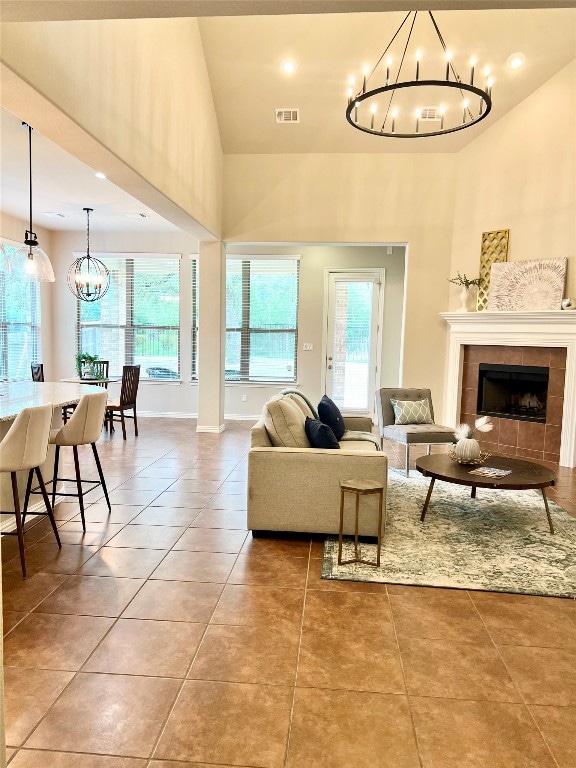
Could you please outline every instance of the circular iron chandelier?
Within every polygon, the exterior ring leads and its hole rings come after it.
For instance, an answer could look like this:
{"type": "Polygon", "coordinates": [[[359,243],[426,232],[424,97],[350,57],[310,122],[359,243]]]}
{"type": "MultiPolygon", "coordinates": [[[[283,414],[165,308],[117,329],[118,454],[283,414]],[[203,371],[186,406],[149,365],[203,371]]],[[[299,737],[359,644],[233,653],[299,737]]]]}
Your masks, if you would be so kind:
{"type": "MultiPolygon", "coordinates": [[[[420,72],[422,53],[418,50],[414,53],[415,69],[415,79],[403,79],[403,68],[419,11],[409,11],[372,70],[365,67],[361,89],[355,94],[352,86],[348,90],[347,121],[355,128],[369,134],[391,138],[415,138],[445,135],[471,127],[487,117],[492,107],[491,93],[493,82],[488,68],[484,69],[485,85],[483,89],[474,82],[477,61],[473,57],[470,61],[470,71],[469,82],[464,82],[456,70],[432,12],[427,12],[443,51],[443,62],[437,62],[435,76],[421,79],[420,72]],[[408,34],[394,78],[394,59],[388,54],[398,36],[411,17],[408,34]],[[435,102],[433,106],[420,106],[427,100],[435,102]],[[368,89],[370,79],[374,86],[368,89]]],[[[356,81],[352,76],[349,81],[351,86],[356,81]]]]}
{"type": "Polygon", "coordinates": [[[78,299],[88,302],[93,302],[102,298],[106,293],[109,287],[110,281],[109,271],[102,261],[90,255],[90,243],[89,214],[94,210],[90,208],[83,208],[87,215],[87,253],[73,262],[68,271],[68,285],[71,291],[78,299]]]}

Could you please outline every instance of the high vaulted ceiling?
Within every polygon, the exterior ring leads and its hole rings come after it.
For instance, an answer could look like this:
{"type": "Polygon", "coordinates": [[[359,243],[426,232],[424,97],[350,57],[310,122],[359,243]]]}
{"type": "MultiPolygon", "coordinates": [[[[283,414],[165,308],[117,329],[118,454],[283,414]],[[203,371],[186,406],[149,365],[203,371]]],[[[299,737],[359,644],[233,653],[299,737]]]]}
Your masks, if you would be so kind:
{"type": "MultiPolygon", "coordinates": [[[[464,81],[470,75],[470,56],[477,56],[476,82],[484,83],[482,68],[488,65],[494,78],[492,114],[476,126],[439,138],[391,139],[372,136],[353,129],[345,120],[347,77],[356,75],[356,89],[361,82],[363,65],[374,66],[406,14],[399,13],[226,17],[199,20],[224,153],[351,152],[453,152],[462,149],[575,57],[576,11],[569,9],[548,10],[449,11],[434,14],[443,37],[453,56],[453,63],[464,81]],[[300,124],[275,124],[276,108],[300,108],[300,124]],[[510,70],[506,64],[508,56],[521,51],[527,59],[522,69],[510,70]],[[284,58],[296,62],[297,70],[287,77],[280,69],[284,58]]],[[[427,13],[419,14],[408,52],[422,51],[421,77],[428,71],[444,78],[444,55],[427,13]]],[[[390,50],[397,62],[403,45],[390,50]]],[[[414,75],[414,59],[404,68],[414,75]]]]}
{"type": "MultiPolygon", "coordinates": [[[[493,113],[478,126],[436,139],[397,140],[370,136],[354,130],[345,120],[347,78],[352,73],[358,77],[364,64],[374,65],[405,14],[396,10],[423,7],[421,2],[353,0],[259,0],[197,0],[60,0],[0,1],[2,21],[98,18],[122,18],[200,15],[199,25],[225,153],[365,152],[455,152],[485,130],[573,59],[576,53],[576,2],[443,0],[433,2],[436,20],[464,78],[470,55],[478,56],[479,66],[489,65],[495,80],[493,113]],[[300,123],[281,125],[275,123],[275,108],[300,108],[300,123]],[[525,66],[515,72],[506,67],[506,57],[518,50],[526,56],[525,66]],[[281,72],[281,62],[288,57],[297,63],[296,72],[288,77],[281,72]]],[[[174,231],[174,226],[113,185],[94,179],[94,171],[39,135],[33,135],[35,222],[49,229],[80,229],[85,223],[83,208],[89,196],[91,206],[102,210],[102,219],[91,218],[91,226],[120,230],[174,231]],[[45,213],[64,213],[66,218],[38,218],[45,213]],[[147,213],[147,220],[125,215],[147,213]]],[[[28,211],[27,182],[27,143],[18,120],[4,113],[1,124],[2,176],[2,210],[26,220],[28,211]]],[[[428,45],[422,41],[425,57],[428,45]]]]}

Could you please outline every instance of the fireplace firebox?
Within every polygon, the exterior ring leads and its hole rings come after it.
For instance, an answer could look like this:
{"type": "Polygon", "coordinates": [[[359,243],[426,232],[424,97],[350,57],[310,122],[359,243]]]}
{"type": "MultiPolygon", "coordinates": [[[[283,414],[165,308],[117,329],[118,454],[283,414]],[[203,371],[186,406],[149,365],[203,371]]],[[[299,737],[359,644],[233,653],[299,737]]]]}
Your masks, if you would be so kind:
{"type": "Polygon", "coordinates": [[[549,374],[549,368],[532,366],[489,364],[479,363],[479,371],[477,413],[502,418],[546,423],[546,409],[549,374]]]}

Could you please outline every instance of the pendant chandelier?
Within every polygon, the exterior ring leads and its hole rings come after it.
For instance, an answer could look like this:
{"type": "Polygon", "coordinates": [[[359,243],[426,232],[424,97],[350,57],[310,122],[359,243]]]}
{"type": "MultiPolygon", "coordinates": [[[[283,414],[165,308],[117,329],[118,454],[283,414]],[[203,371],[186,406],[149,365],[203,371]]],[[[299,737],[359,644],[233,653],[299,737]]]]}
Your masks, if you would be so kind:
{"type": "Polygon", "coordinates": [[[90,255],[90,241],[89,214],[94,210],[90,208],[83,208],[87,216],[87,253],[73,262],[68,271],[68,285],[71,291],[78,299],[88,302],[93,302],[102,298],[106,293],[109,287],[110,277],[108,270],[102,261],[90,255]]]}
{"type": "Polygon", "coordinates": [[[48,282],[55,282],[55,277],[49,257],[39,246],[37,236],[32,230],[32,139],[32,127],[23,122],[22,125],[28,128],[29,150],[29,230],[25,231],[24,245],[20,245],[11,252],[9,256],[11,272],[22,274],[32,280],[48,282]]]}
{"type": "Polygon", "coordinates": [[[435,43],[439,43],[438,54],[430,55],[424,59],[423,51],[410,49],[415,45],[413,38],[418,11],[409,11],[373,68],[365,67],[360,90],[354,88],[355,77],[350,76],[346,119],[354,128],[373,135],[394,138],[414,138],[438,136],[469,128],[487,117],[492,107],[491,93],[493,81],[487,68],[483,71],[485,79],[484,88],[475,83],[477,61],[474,57],[469,60],[470,70],[465,82],[456,69],[451,52],[447,48],[432,12],[426,12],[432,27],[425,31],[419,27],[416,34],[432,37],[435,43]],[[429,73],[423,78],[425,67],[429,73]],[[413,77],[407,76],[409,68],[413,77]]]}

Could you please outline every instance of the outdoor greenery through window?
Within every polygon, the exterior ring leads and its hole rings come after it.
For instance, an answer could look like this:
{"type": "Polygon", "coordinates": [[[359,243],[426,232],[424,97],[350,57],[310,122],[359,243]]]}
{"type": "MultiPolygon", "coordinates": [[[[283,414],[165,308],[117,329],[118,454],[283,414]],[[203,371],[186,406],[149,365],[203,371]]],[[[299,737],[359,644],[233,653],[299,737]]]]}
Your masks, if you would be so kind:
{"type": "Polygon", "coordinates": [[[141,378],[160,379],[180,379],[179,293],[180,285],[180,261],[178,257],[158,255],[119,256],[106,254],[98,254],[110,272],[110,286],[104,298],[92,303],[78,301],[77,350],[88,353],[110,362],[109,375],[121,375],[123,365],[141,365],[141,378]]]}
{"type": "Polygon", "coordinates": [[[226,370],[225,377],[227,381],[269,381],[296,382],[296,363],[299,264],[298,258],[244,257],[228,257],[226,265],[226,370]]]}
{"type": "MultiPolygon", "coordinates": [[[[3,269],[0,273],[0,332],[1,336],[0,349],[0,380],[26,380],[31,378],[31,363],[42,362],[40,358],[40,285],[38,281],[29,279],[23,274],[19,274],[15,271],[8,275],[3,269]]],[[[16,248],[5,241],[2,245],[4,256],[10,256],[10,249],[16,248]]]]}

